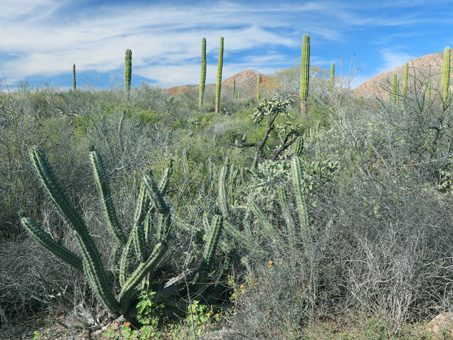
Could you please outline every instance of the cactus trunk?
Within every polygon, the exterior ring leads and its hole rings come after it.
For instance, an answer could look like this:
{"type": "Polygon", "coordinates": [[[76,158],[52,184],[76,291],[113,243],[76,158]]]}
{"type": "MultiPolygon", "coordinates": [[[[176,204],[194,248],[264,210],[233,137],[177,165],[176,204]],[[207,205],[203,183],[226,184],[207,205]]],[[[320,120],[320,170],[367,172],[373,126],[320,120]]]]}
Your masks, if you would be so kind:
{"type": "Polygon", "coordinates": [[[405,96],[406,96],[408,87],[408,71],[409,67],[408,63],[405,63],[404,73],[403,82],[402,95],[405,96]]]}
{"type": "Polygon", "coordinates": [[[202,38],[201,59],[201,73],[200,77],[199,94],[199,108],[201,109],[203,105],[203,101],[205,88],[206,74],[206,38],[202,38]]]}
{"type": "Polygon", "coordinates": [[[308,34],[303,35],[302,55],[301,66],[300,89],[301,112],[304,118],[306,119],[308,115],[308,105],[309,83],[310,59],[310,38],[308,34]]]}
{"type": "Polygon", "coordinates": [[[215,107],[215,113],[219,112],[220,103],[221,87],[222,75],[223,61],[224,41],[224,37],[220,37],[220,41],[219,54],[218,62],[217,77],[216,86],[215,107]]]}
{"type": "Polygon", "coordinates": [[[450,103],[450,88],[449,84],[450,76],[450,59],[451,51],[450,47],[447,46],[444,51],[444,59],[442,72],[441,87],[442,109],[445,110],[447,109],[450,103]]]}
{"type": "Polygon", "coordinates": [[[399,89],[399,84],[397,74],[395,74],[397,73],[393,74],[393,78],[392,95],[392,100],[395,105],[399,104],[398,103],[399,89]]]}
{"type": "Polygon", "coordinates": [[[132,51],[128,48],[125,53],[125,60],[124,81],[124,90],[127,97],[128,99],[130,95],[131,84],[132,68],[132,51]]]}
{"type": "Polygon", "coordinates": [[[335,64],[332,63],[331,65],[330,76],[330,86],[331,90],[334,89],[335,85],[335,64]]]}
{"type": "Polygon", "coordinates": [[[76,66],[77,65],[73,64],[73,90],[76,90],[76,66]]]}
{"type": "Polygon", "coordinates": [[[261,102],[260,101],[260,86],[259,86],[261,82],[261,78],[262,77],[258,76],[257,81],[256,91],[257,93],[257,103],[261,102]]]}

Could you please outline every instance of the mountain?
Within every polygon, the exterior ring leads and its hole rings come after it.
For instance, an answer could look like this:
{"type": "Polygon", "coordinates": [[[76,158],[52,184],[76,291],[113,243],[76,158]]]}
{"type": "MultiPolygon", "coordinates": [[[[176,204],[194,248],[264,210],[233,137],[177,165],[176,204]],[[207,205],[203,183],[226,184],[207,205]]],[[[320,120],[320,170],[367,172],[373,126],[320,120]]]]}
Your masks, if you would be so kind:
{"type": "MultiPolygon", "coordinates": [[[[408,87],[408,92],[415,91],[425,90],[428,78],[431,78],[432,96],[439,95],[443,64],[444,52],[439,52],[437,53],[427,55],[408,61],[409,68],[408,87]]],[[[387,99],[392,88],[393,78],[393,74],[396,73],[399,80],[400,87],[400,91],[402,90],[402,86],[404,74],[404,65],[402,65],[393,70],[385,72],[380,74],[358,86],[354,91],[356,96],[366,98],[372,98],[387,99]]],[[[453,62],[451,59],[451,68],[453,71],[453,62]]],[[[450,80],[450,84],[453,84],[452,80],[450,80]]]]}
{"type": "MultiPolygon", "coordinates": [[[[222,93],[231,93],[232,91],[234,79],[236,79],[236,92],[239,91],[242,97],[250,97],[256,95],[256,91],[257,79],[260,78],[262,82],[266,82],[266,76],[256,71],[252,70],[244,70],[228,78],[222,82],[222,87],[221,89],[222,93]]],[[[165,89],[171,94],[181,94],[186,93],[192,91],[199,91],[199,85],[183,85],[165,89]]],[[[205,91],[215,91],[216,84],[210,83],[212,84],[206,84],[205,91]]]]}

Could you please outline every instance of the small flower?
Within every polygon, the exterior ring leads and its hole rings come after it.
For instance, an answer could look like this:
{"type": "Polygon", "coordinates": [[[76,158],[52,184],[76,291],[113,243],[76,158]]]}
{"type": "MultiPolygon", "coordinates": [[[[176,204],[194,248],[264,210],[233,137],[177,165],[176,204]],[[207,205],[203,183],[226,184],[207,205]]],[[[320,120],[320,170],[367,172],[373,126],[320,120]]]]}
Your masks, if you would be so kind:
{"type": "Polygon", "coordinates": [[[126,322],[125,326],[128,327],[131,325],[130,322],[126,322]]]}
{"type": "Polygon", "coordinates": [[[235,297],[237,295],[234,293],[233,292],[232,297],[235,297]]]}
{"type": "Polygon", "coordinates": [[[241,285],[240,288],[244,288],[244,285],[241,285]]]}
{"type": "Polygon", "coordinates": [[[242,289],[241,292],[244,293],[245,293],[245,289],[242,289]]]}
{"type": "Polygon", "coordinates": [[[216,313],[215,316],[217,319],[219,317],[219,313],[216,313]]]}
{"type": "Polygon", "coordinates": [[[211,313],[207,313],[207,316],[210,317],[211,315],[211,313]]]}
{"type": "Polygon", "coordinates": [[[271,259],[268,263],[270,264],[268,265],[272,265],[273,263],[273,261],[271,259]]]}

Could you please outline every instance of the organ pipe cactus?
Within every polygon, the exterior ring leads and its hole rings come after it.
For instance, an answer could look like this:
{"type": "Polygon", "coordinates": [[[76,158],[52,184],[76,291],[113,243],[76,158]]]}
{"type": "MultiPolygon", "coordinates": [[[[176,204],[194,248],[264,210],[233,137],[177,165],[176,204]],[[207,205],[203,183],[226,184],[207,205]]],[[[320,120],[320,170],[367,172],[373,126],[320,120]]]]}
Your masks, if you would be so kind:
{"type": "Polygon", "coordinates": [[[215,104],[215,113],[218,113],[219,111],[220,102],[221,88],[222,74],[223,62],[224,42],[224,38],[220,37],[219,57],[218,59],[217,78],[216,83],[215,104]]]}
{"type": "Polygon", "coordinates": [[[76,90],[76,66],[77,65],[73,64],[73,90],[76,90]]]}
{"type": "Polygon", "coordinates": [[[310,60],[310,38],[308,34],[303,35],[302,55],[301,64],[300,89],[300,93],[301,111],[304,118],[306,119],[308,114],[308,106],[309,84],[310,60]]]}
{"type": "Polygon", "coordinates": [[[206,64],[207,66],[206,57],[206,38],[202,38],[201,57],[201,73],[200,77],[199,94],[199,109],[201,109],[203,105],[204,93],[205,89],[206,75],[206,64]]]}
{"type": "Polygon", "coordinates": [[[451,51],[450,47],[447,46],[444,51],[444,59],[442,72],[441,87],[442,109],[445,110],[447,109],[450,103],[450,96],[451,96],[449,83],[450,79],[450,62],[451,51]]]}
{"type": "Polygon", "coordinates": [[[402,95],[405,96],[406,96],[408,88],[408,75],[409,67],[408,63],[405,63],[404,70],[403,82],[402,95]]]}
{"type": "Polygon", "coordinates": [[[128,48],[125,53],[125,60],[124,81],[124,90],[127,97],[128,99],[130,95],[131,84],[132,70],[132,51],[128,48]]]}
{"type": "MultiPolygon", "coordinates": [[[[102,163],[102,159],[95,149],[90,147],[90,159],[107,226],[117,245],[115,248],[121,252],[119,267],[119,295],[114,295],[114,289],[115,285],[107,274],[100,255],[89,233],[85,222],[71,204],[56,178],[43,150],[39,148],[32,149],[30,153],[33,165],[41,182],[55,206],[69,226],[74,232],[81,252],[81,256],[70,251],[62,245],[54,241],[32,218],[21,215],[21,222],[25,229],[41,244],[61,259],[75,268],[84,272],[90,285],[105,308],[113,315],[124,315],[130,319],[135,306],[131,305],[137,293],[137,288],[157,266],[167,250],[167,237],[172,219],[170,208],[164,199],[172,169],[172,160],[158,185],[154,180],[151,171],[143,176],[139,197],[136,203],[133,226],[131,231],[127,237],[118,221],[113,204],[107,176],[102,163]],[[157,220],[157,230],[153,238],[150,225],[157,220]]],[[[212,220],[212,225],[206,233],[206,245],[201,265],[198,270],[206,278],[207,270],[212,267],[215,252],[217,245],[221,245],[222,250],[229,251],[228,245],[220,240],[220,235],[223,228],[223,216],[217,214],[212,220]]],[[[169,281],[163,288],[168,290],[169,281]]]]}

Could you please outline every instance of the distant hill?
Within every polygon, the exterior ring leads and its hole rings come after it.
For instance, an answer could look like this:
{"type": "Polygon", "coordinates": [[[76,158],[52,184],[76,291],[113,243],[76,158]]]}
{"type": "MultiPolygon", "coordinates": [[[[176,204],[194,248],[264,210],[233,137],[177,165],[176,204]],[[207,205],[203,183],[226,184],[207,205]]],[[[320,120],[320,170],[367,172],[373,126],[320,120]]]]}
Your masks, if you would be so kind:
{"type": "MultiPolygon", "coordinates": [[[[439,52],[437,53],[427,55],[408,61],[409,67],[408,91],[425,91],[427,80],[430,76],[431,80],[432,94],[435,95],[439,92],[443,65],[444,52],[439,52]]],[[[366,98],[377,98],[384,99],[388,98],[389,92],[392,88],[393,74],[396,73],[400,83],[400,92],[402,87],[404,72],[404,65],[402,65],[393,70],[386,72],[380,74],[358,86],[354,91],[355,95],[366,98]]],[[[453,63],[451,59],[451,68],[453,71],[453,63]]],[[[453,84],[452,80],[450,80],[450,84],[453,84]]]]}
{"type": "MultiPolygon", "coordinates": [[[[236,92],[239,91],[242,97],[250,97],[256,95],[256,88],[258,76],[262,82],[266,82],[266,76],[256,71],[252,70],[244,70],[228,78],[222,82],[222,93],[232,93],[233,83],[234,79],[236,79],[236,92]]],[[[165,89],[171,94],[182,94],[186,92],[193,91],[198,91],[200,85],[183,85],[165,89]]],[[[212,84],[206,84],[205,91],[215,91],[215,84],[211,83],[212,84]]]]}

